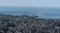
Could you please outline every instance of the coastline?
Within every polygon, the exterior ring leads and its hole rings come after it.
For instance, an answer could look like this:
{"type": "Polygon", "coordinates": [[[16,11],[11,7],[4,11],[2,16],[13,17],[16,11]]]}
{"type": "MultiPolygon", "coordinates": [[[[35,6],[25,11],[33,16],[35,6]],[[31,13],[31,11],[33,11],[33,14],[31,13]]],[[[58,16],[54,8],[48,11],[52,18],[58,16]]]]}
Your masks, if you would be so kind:
{"type": "Polygon", "coordinates": [[[3,31],[1,32],[8,33],[41,33],[39,32],[44,33],[51,33],[55,32],[53,33],[60,32],[58,31],[60,28],[60,19],[50,19],[38,18],[38,16],[29,16],[27,15],[17,16],[4,14],[0,14],[0,32],[3,31]]]}

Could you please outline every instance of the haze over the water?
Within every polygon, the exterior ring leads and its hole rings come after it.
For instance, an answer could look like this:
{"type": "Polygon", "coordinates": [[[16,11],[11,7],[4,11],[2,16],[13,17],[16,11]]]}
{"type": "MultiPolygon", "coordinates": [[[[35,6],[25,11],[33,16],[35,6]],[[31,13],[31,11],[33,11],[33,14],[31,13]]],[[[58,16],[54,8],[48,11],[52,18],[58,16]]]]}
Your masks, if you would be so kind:
{"type": "Polygon", "coordinates": [[[0,6],[15,6],[22,7],[20,6],[25,7],[25,6],[32,7],[60,7],[60,0],[0,0],[0,6]]]}
{"type": "Polygon", "coordinates": [[[56,17],[59,18],[60,17],[60,0],[0,0],[0,13],[4,13],[5,14],[7,13],[7,14],[17,14],[17,15],[20,15],[21,12],[23,15],[24,11],[28,11],[30,15],[31,13],[36,13],[36,15],[42,16],[47,18],[47,17],[50,18],[50,17],[56,18],[56,17]],[[27,7],[30,7],[30,8],[27,8],[27,7]],[[23,9],[21,7],[23,7],[23,9]],[[25,9],[24,7],[26,7],[25,9]],[[17,7],[17,8],[14,8],[17,7]],[[35,8],[32,8],[35,7],[35,8]],[[3,6],[1,7],[1,6],[3,6]],[[36,7],[38,7],[36,8],[36,7]],[[41,8],[41,7],[43,7],[41,8]],[[19,8],[20,7],[20,8],[19,8]],[[39,7],[40,7],[40,8],[39,7]],[[31,9],[30,9],[31,8],[31,9]],[[7,12],[8,11],[8,12],[7,12]],[[38,12],[37,12],[38,11],[38,12]]]}

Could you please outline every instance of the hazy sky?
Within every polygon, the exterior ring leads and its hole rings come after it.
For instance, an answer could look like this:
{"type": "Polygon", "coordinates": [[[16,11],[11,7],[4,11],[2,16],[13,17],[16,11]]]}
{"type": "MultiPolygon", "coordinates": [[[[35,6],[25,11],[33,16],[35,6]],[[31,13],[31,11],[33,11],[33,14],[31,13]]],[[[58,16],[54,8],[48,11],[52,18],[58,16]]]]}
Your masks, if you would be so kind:
{"type": "Polygon", "coordinates": [[[46,7],[44,6],[51,7],[49,6],[53,7],[55,6],[56,7],[60,7],[60,0],[0,0],[0,6],[37,6],[42,7],[40,6],[46,7]]]}

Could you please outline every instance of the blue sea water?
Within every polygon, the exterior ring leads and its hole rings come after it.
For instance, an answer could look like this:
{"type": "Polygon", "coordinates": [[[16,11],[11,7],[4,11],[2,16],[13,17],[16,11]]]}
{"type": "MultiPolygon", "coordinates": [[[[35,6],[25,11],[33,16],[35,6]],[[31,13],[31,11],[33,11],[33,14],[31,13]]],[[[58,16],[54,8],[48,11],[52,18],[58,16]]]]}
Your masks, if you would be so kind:
{"type": "Polygon", "coordinates": [[[0,14],[5,14],[16,15],[20,16],[21,15],[27,15],[34,16],[38,16],[44,18],[60,18],[60,8],[58,7],[0,7],[0,14]]]}

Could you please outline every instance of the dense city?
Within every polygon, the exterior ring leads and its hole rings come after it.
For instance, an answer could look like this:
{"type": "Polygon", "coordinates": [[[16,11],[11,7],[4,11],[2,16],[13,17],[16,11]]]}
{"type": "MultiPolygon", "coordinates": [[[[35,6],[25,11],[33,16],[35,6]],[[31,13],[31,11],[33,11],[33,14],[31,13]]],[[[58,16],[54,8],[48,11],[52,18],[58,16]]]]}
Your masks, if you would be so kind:
{"type": "Polygon", "coordinates": [[[28,15],[17,16],[4,14],[0,14],[0,33],[60,33],[60,19],[50,19],[38,18],[38,16],[26,16],[28,15]]]}

